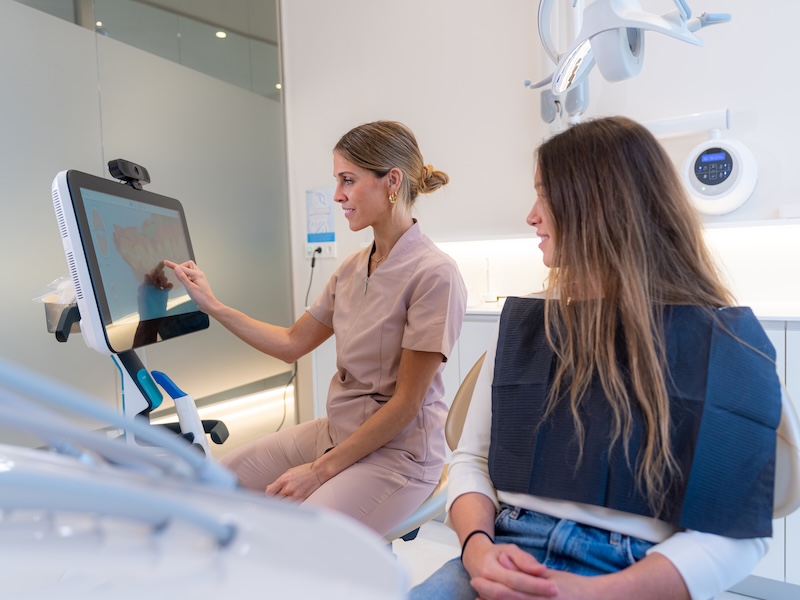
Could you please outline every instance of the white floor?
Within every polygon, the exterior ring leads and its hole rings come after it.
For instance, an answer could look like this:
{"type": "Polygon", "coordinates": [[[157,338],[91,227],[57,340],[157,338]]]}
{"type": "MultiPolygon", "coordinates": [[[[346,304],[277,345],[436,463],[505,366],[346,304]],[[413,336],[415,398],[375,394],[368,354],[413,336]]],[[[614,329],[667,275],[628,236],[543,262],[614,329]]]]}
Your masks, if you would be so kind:
{"type": "Polygon", "coordinates": [[[425,579],[443,564],[449,560],[459,555],[460,549],[456,534],[448,527],[442,523],[434,520],[422,526],[416,539],[409,542],[395,540],[392,544],[393,550],[398,559],[408,572],[411,585],[416,585],[425,579]]]}
{"type": "MultiPolygon", "coordinates": [[[[445,562],[459,555],[459,545],[455,533],[448,527],[437,521],[431,521],[422,527],[416,539],[410,542],[404,542],[398,539],[392,543],[393,551],[409,574],[410,584],[415,585],[426,578],[445,562]]],[[[715,600],[745,600],[745,596],[726,592],[718,596],[715,600]]]]}

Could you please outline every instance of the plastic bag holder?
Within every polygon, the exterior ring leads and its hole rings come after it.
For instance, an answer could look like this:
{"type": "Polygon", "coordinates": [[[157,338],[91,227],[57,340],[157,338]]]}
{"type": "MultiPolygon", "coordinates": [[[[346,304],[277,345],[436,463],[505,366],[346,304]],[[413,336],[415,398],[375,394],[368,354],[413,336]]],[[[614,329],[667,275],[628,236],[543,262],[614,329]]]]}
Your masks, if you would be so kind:
{"type": "Polygon", "coordinates": [[[57,341],[63,343],[68,341],[69,335],[74,325],[80,322],[80,313],[77,304],[71,304],[62,310],[54,329],[53,333],[54,333],[57,341]]]}

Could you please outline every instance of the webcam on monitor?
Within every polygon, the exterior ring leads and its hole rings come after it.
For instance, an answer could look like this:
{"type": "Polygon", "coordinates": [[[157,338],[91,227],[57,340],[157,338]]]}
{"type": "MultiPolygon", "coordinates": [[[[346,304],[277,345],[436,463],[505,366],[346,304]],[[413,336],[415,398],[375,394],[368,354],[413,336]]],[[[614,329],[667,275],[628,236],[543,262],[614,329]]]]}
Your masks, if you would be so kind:
{"type": "Polygon", "coordinates": [[[115,159],[108,162],[109,173],[114,177],[128,184],[137,189],[141,189],[144,184],[150,183],[150,177],[147,169],[140,165],[124,159],[115,159]]]}

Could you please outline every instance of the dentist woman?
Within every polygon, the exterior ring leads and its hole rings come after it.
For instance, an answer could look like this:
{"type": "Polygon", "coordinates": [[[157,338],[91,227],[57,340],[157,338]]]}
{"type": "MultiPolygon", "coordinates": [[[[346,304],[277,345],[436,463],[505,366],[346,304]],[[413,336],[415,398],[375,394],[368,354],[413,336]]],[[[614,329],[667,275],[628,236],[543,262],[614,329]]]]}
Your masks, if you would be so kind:
{"type": "Polygon", "coordinates": [[[197,305],[245,342],[262,352],[291,363],[336,334],[337,369],[331,380],[327,400],[327,416],[263,437],[221,458],[246,488],[336,510],[357,519],[382,536],[414,511],[437,484],[445,458],[444,423],[447,413],[441,371],[460,333],[468,295],[456,264],[425,236],[411,213],[418,194],[427,194],[448,183],[448,175],[425,164],[412,131],[398,122],[381,121],[358,126],[344,135],[333,149],[334,199],[341,207],[352,231],[372,228],[374,243],[345,259],[316,301],[290,328],[259,322],[217,300],[204,274],[192,261],[180,265],[165,260],[197,305]]]}

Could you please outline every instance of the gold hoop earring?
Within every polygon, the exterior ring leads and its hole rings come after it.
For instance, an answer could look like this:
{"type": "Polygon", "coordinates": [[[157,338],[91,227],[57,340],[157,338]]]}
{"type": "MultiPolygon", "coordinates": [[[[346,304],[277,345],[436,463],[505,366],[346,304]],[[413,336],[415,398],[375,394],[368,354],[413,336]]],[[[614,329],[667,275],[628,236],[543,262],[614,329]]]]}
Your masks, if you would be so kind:
{"type": "Polygon", "coordinates": [[[397,193],[393,192],[394,193],[390,193],[388,198],[390,203],[393,204],[395,204],[397,199],[397,193]]]}

